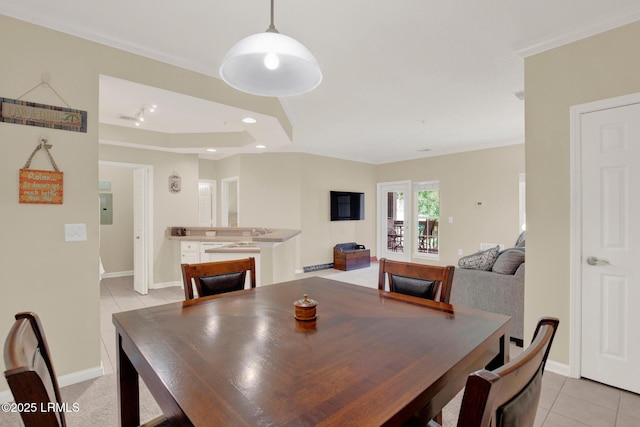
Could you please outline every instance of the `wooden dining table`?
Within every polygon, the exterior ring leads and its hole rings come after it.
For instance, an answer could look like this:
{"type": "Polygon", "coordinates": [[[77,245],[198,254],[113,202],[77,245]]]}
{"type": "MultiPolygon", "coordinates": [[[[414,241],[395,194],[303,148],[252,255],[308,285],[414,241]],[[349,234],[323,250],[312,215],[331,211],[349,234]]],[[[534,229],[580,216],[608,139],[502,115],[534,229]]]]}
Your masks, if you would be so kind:
{"type": "Polygon", "coordinates": [[[162,410],[174,426],[399,426],[419,410],[426,417],[434,416],[463,388],[468,374],[486,366],[494,368],[508,361],[510,317],[432,301],[318,277],[309,278],[192,300],[113,314],[117,335],[119,409],[121,426],[137,426],[139,422],[139,377],[141,377],[162,410]],[[302,299],[304,294],[317,302],[317,320],[299,321],[294,318],[294,301],[302,299]]]}

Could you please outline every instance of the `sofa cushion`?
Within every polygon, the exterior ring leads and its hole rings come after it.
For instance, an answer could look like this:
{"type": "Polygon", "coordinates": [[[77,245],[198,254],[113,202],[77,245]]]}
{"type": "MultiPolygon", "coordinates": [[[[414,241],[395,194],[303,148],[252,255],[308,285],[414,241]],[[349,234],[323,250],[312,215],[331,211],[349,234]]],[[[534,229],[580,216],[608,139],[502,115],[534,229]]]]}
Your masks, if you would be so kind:
{"type": "Polygon", "coordinates": [[[489,271],[491,270],[497,258],[499,250],[499,246],[482,251],[460,258],[458,263],[461,268],[474,269],[489,271]]]}
{"type": "Polygon", "coordinates": [[[522,262],[524,262],[525,254],[523,250],[518,250],[522,248],[514,248],[500,252],[491,270],[496,273],[510,275],[514,274],[522,262]]]}

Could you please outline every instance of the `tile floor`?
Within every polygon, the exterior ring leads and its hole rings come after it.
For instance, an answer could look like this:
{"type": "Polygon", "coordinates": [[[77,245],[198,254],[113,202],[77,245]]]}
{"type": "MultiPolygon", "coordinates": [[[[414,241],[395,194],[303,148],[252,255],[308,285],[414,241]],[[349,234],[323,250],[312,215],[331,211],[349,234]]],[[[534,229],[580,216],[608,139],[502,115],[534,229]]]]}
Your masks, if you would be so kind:
{"type": "MultiPolygon", "coordinates": [[[[580,427],[587,426],[610,427],[623,427],[640,426],[640,396],[587,380],[569,378],[547,371],[543,378],[543,389],[535,426],[544,427],[580,427]]],[[[105,373],[113,373],[115,368],[115,332],[111,319],[111,313],[184,300],[183,290],[179,287],[151,290],[148,295],[142,296],[133,291],[132,277],[102,279],[101,285],[101,315],[102,357],[105,373]]],[[[377,264],[372,264],[371,268],[344,272],[333,270],[326,270],[305,274],[327,276],[348,282],[370,287],[377,287],[377,264]]],[[[448,420],[445,416],[445,425],[455,425],[455,420],[448,420]]],[[[512,356],[518,352],[518,348],[512,346],[512,356]]]]}

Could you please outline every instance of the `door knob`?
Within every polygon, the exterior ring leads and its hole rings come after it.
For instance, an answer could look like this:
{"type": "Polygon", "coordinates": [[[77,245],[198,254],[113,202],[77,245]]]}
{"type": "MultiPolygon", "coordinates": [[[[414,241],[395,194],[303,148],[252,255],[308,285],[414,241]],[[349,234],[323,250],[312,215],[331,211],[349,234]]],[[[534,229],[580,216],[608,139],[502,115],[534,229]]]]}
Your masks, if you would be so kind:
{"type": "Polygon", "coordinates": [[[592,257],[588,257],[586,261],[587,263],[588,264],[593,266],[602,265],[610,265],[610,263],[606,260],[602,259],[598,259],[597,257],[590,256],[592,257]]]}

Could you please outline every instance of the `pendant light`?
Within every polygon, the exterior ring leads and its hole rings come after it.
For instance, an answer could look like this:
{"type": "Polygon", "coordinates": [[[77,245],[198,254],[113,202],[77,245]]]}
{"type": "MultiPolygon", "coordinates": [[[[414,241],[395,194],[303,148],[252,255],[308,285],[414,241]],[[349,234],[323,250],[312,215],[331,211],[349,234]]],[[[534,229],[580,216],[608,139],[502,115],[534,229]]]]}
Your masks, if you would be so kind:
{"type": "Polygon", "coordinates": [[[230,49],[224,59],[219,71],[221,78],[229,85],[241,91],[256,95],[266,96],[283,97],[305,93],[312,90],[318,86],[322,79],[322,73],[314,56],[306,47],[294,39],[278,32],[274,25],[274,0],[271,0],[271,22],[266,32],[251,35],[241,40],[230,49]]]}

